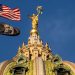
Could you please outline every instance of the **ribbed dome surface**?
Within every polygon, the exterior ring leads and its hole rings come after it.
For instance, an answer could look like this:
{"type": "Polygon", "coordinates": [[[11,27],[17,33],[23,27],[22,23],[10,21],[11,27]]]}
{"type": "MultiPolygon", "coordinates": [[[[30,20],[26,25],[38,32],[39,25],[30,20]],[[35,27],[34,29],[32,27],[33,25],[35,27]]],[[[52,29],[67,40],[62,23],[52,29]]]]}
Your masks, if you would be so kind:
{"type": "Polygon", "coordinates": [[[67,61],[63,61],[63,64],[71,68],[71,69],[75,74],[75,63],[74,63],[67,61]]]}
{"type": "Polygon", "coordinates": [[[7,65],[12,62],[11,60],[7,60],[1,63],[0,64],[0,75],[2,75],[7,65]]]}

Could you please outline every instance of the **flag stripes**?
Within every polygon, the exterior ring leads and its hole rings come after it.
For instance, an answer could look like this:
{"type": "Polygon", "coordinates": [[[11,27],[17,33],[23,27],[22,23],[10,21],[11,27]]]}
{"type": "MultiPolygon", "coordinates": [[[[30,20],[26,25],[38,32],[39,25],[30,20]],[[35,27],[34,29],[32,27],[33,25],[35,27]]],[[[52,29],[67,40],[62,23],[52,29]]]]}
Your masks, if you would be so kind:
{"type": "Polygon", "coordinates": [[[0,16],[4,17],[9,19],[18,21],[21,20],[20,13],[20,12],[19,8],[12,9],[9,7],[4,5],[0,5],[0,9],[3,9],[1,10],[0,11],[0,16]]]}

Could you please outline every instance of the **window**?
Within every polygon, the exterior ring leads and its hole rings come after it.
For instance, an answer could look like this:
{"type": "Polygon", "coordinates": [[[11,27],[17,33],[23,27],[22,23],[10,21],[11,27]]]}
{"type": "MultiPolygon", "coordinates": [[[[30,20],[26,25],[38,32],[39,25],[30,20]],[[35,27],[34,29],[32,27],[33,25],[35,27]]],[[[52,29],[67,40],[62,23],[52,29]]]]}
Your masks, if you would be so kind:
{"type": "Polygon", "coordinates": [[[56,72],[56,75],[72,75],[69,73],[71,72],[63,68],[58,68],[56,72]]]}
{"type": "Polygon", "coordinates": [[[24,67],[15,67],[14,69],[13,67],[12,74],[13,75],[25,75],[26,72],[24,71],[26,71],[24,67]]]}

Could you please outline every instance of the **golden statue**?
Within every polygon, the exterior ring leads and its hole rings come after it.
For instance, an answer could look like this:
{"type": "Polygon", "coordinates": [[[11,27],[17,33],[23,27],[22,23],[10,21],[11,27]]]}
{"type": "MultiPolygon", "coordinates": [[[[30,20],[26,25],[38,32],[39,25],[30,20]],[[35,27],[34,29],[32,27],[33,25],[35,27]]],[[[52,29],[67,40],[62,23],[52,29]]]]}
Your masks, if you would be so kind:
{"type": "Polygon", "coordinates": [[[38,25],[38,15],[33,14],[33,15],[29,17],[32,21],[32,27],[33,29],[37,29],[38,25]]]}
{"type": "Polygon", "coordinates": [[[33,29],[37,29],[38,25],[38,18],[41,13],[42,15],[42,6],[38,6],[36,10],[37,10],[37,14],[32,14],[34,15],[28,17],[32,20],[32,27],[33,29]]]}

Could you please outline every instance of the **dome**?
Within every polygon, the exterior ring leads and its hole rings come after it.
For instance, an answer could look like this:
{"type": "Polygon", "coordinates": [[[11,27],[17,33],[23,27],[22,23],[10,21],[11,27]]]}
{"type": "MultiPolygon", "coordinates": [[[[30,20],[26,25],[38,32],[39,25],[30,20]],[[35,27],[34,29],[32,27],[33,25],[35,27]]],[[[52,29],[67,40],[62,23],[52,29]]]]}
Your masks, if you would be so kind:
{"type": "MultiPolygon", "coordinates": [[[[9,69],[11,72],[12,68],[16,70],[16,69],[19,69],[20,68],[20,69],[26,68],[24,65],[22,66],[22,65],[20,65],[18,66],[18,65],[16,66],[16,65],[14,65],[14,63],[13,63],[14,61],[11,60],[8,60],[1,63],[0,63],[0,75],[13,75],[8,73],[9,69]]],[[[54,64],[49,61],[47,61],[44,63],[46,67],[44,67],[42,65],[43,64],[42,62],[42,59],[41,58],[38,58],[36,59],[36,63],[39,65],[40,68],[39,69],[41,69],[40,75],[41,73],[43,73],[42,75],[44,75],[44,68],[45,68],[46,71],[45,72],[47,72],[48,69],[52,69],[50,67],[53,67],[55,63],[54,64]],[[40,65],[37,62],[39,62],[40,63],[40,65]],[[47,65],[49,66],[47,67],[47,65]],[[43,68],[42,68],[43,67],[43,68]],[[42,72],[43,71],[43,72],[42,72]]],[[[75,74],[75,63],[69,62],[69,61],[63,61],[60,63],[66,66],[67,67],[72,71],[72,75],[74,75],[75,74]]],[[[33,73],[31,75],[37,75],[35,74],[36,70],[34,71],[33,68],[37,68],[34,66],[36,64],[34,63],[35,61],[32,62],[31,60],[30,65],[31,65],[31,67],[28,68],[31,70],[31,71],[28,72],[33,73]],[[32,64],[34,65],[32,66],[32,64]],[[34,63],[34,64],[33,63],[34,63]],[[33,71],[33,72],[32,71],[33,71]]],[[[69,71],[68,69],[62,67],[58,67],[57,71],[59,68],[61,68],[67,71],[66,72],[69,71]]],[[[48,74],[48,75],[54,75],[55,73],[53,74],[51,72],[46,73],[46,75],[48,74]],[[49,73],[51,73],[51,74],[49,74],[49,73]]],[[[62,74],[56,74],[56,75],[62,75],[62,74]]],[[[29,74],[26,74],[26,75],[29,75],[29,74]]],[[[68,75],[71,75],[71,74],[68,74],[68,75]]],[[[63,75],[65,75],[64,73],[63,75]]],[[[60,71],[62,71],[60,70],[60,71]]],[[[20,70],[19,70],[20,71],[20,70]]],[[[19,74],[20,75],[20,74],[19,74]]],[[[39,74],[38,74],[39,75],[39,74]]]]}

